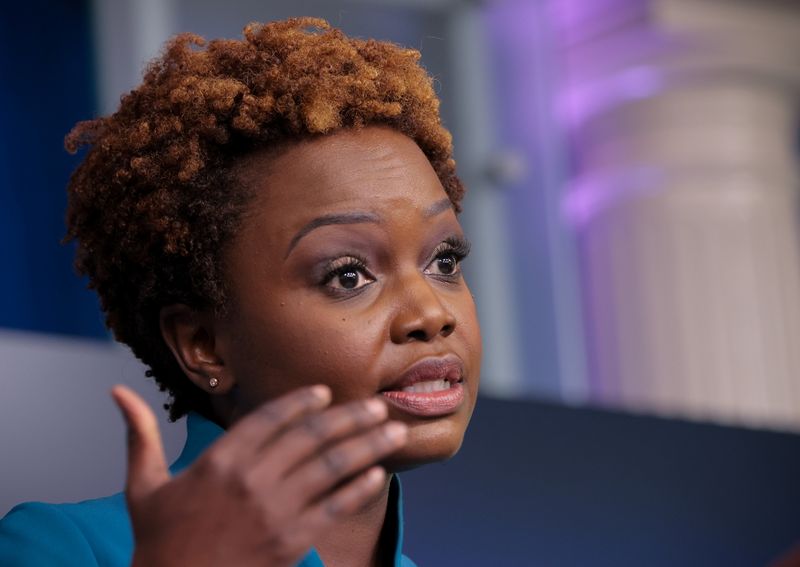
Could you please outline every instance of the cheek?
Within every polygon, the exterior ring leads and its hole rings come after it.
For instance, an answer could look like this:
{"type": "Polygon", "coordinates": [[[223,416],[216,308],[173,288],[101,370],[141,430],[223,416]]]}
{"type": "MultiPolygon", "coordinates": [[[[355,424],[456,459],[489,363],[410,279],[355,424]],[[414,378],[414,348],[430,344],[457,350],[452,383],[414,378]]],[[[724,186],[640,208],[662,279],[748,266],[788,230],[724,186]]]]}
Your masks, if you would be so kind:
{"type": "Polygon", "coordinates": [[[308,347],[294,368],[299,372],[305,372],[306,378],[313,377],[315,383],[324,383],[331,387],[335,403],[364,398],[374,395],[377,391],[380,379],[380,364],[386,340],[383,326],[368,317],[359,317],[336,312],[333,317],[318,319],[319,323],[303,340],[308,347]]]}
{"type": "Polygon", "coordinates": [[[475,367],[473,370],[478,373],[482,355],[482,341],[476,307],[472,296],[467,289],[458,307],[458,322],[457,331],[461,336],[467,350],[472,363],[475,367]]]}
{"type": "Polygon", "coordinates": [[[480,381],[482,354],[482,342],[477,314],[472,296],[467,293],[468,301],[464,305],[457,329],[464,349],[464,358],[466,370],[466,388],[469,393],[468,399],[470,404],[468,417],[471,413],[477,400],[480,381]]]}
{"type": "Polygon", "coordinates": [[[257,402],[262,402],[303,386],[322,383],[331,387],[335,402],[366,397],[375,393],[372,364],[379,358],[380,344],[377,327],[369,321],[348,317],[344,310],[333,312],[307,307],[301,304],[294,307],[287,306],[271,316],[251,317],[249,321],[242,321],[239,328],[244,330],[234,351],[236,362],[232,365],[244,396],[257,402]],[[313,311],[314,317],[306,316],[313,311]]]}

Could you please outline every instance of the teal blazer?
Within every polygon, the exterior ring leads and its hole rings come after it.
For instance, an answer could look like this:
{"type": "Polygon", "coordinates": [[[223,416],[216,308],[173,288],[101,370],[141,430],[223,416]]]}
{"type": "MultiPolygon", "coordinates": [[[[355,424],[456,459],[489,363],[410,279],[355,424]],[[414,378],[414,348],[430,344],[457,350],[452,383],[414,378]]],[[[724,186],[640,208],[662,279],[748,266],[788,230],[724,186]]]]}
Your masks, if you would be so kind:
{"type": "MultiPolygon", "coordinates": [[[[134,544],[124,494],[118,493],[108,497],[67,504],[25,503],[14,507],[0,522],[0,564],[4,567],[128,567],[131,562],[134,544]]],[[[180,456],[170,469],[174,474],[187,467],[225,431],[218,426],[194,412],[187,417],[187,440],[180,456]]],[[[402,554],[403,536],[403,518],[400,480],[394,475],[390,492],[390,513],[394,515],[396,530],[394,567],[415,567],[414,563],[402,554]]],[[[325,567],[313,548],[297,567],[325,567]]]]}

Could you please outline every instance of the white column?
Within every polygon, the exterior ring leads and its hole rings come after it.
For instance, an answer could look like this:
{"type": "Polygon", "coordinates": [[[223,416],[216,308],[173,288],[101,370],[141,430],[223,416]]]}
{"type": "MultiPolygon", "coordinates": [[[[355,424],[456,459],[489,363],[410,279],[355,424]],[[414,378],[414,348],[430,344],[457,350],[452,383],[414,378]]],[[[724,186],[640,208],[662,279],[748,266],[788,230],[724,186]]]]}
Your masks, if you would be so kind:
{"type": "Polygon", "coordinates": [[[718,0],[576,1],[552,1],[554,18],[562,25],[564,76],[563,111],[575,149],[577,169],[564,202],[564,212],[579,235],[592,400],[600,404],[724,422],[800,430],[800,232],[798,228],[798,133],[800,101],[800,5],[774,1],[741,3],[718,0]]]}

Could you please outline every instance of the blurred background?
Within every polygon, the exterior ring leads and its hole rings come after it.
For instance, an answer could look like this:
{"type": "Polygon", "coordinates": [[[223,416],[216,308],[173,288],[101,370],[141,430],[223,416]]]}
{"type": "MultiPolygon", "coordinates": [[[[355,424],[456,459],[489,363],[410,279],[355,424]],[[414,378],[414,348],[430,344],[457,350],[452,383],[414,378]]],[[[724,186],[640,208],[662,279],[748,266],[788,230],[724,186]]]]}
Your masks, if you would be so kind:
{"type": "MultiPolygon", "coordinates": [[[[245,23],[305,15],[322,17],[351,35],[389,40],[420,50],[442,101],[443,120],[454,136],[459,172],[469,190],[462,221],[474,245],[466,275],[477,299],[485,343],[482,401],[463,452],[451,462],[407,474],[409,551],[420,565],[733,565],[763,565],[800,539],[800,237],[798,163],[800,156],[800,5],[794,0],[365,0],[340,1],[188,0],[32,0],[6,3],[0,22],[0,243],[5,268],[0,283],[0,442],[0,515],[21,500],[71,501],[120,490],[124,465],[121,422],[106,395],[112,383],[127,382],[158,406],[164,401],[127,350],[111,342],[94,297],[71,269],[73,248],[58,244],[64,232],[65,185],[79,158],[63,152],[63,137],[76,121],[112,112],[168,37],[183,30],[213,37],[239,37],[245,23]],[[440,538],[444,525],[461,537],[440,538]]],[[[183,427],[165,425],[168,450],[174,456],[182,445],[183,427]]]]}

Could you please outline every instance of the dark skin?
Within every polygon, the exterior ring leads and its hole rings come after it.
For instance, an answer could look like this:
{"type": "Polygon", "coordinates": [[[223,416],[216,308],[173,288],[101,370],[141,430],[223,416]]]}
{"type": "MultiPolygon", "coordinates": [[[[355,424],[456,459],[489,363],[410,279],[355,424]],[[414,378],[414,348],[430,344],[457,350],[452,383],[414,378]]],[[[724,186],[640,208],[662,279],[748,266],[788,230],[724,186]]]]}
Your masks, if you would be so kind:
{"type": "Polygon", "coordinates": [[[221,316],[176,304],[162,309],[162,334],[188,377],[212,397],[215,421],[229,431],[191,469],[170,480],[151,413],[125,389],[114,393],[133,430],[128,495],[136,540],[135,563],[163,565],[176,557],[192,565],[294,565],[314,545],[327,566],[381,565],[390,554],[382,529],[388,505],[389,474],[452,456],[459,448],[477,396],[481,350],[479,330],[472,297],[460,273],[462,230],[431,164],[412,140],[388,128],[371,127],[299,142],[277,153],[260,152],[243,159],[236,169],[241,180],[256,195],[225,259],[230,288],[230,308],[221,316]],[[463,402],[443,415],[420,417],[386,402],[381,392],[392,388],[399,375],[419,361],[449,357],[463,365],[463,402]],[[192,496],[203,494],[202,508],[192,513],[192,496]],[[210,388],[209,378],[216,377],[220,385],[210,388]]]}

